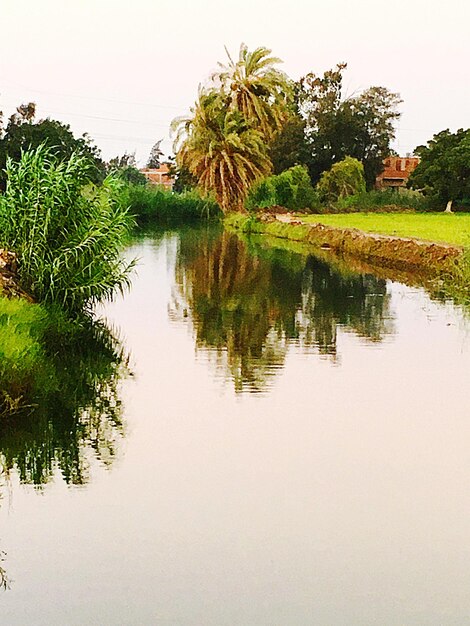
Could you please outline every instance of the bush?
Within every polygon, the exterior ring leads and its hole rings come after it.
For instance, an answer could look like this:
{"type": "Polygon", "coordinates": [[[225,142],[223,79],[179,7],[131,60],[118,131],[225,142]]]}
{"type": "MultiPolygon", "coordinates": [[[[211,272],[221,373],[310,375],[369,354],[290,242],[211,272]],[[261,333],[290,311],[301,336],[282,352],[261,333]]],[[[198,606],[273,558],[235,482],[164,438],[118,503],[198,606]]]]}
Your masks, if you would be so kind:
{"type": "Polygon", "coordinates": [[[57,304],[73,312],[89,307],[95,302],[112,296],[116,289],[122,290],[129,282],[129,276],[133,263],[125,263],[120,256],[120,250],[133,223],[127,211],[118,200],[121,183],[109,176],[99,188],[89,182],[90,161],[74,152],[69,159],[59,162],[48,148],[41,146],[33,151],[23,152],[19,162],[7,161],[7,187],[0,206],[0,245],[16,253],[18,260],[18,273],[21,286],[38,300],[57,304]]]}
{"type": "Polygon", "coordinates": [[[403,212],[403,210],[426,211],[431,209],[428,199],[418,192],[404,189],[398,192],[394,190],[386,190],[382,191],[376,190],[361,193],[346,197],[335,203],[332,211],[343,212],[371,212],[375,211],[384,212],[391,212],[396,211],[403,212]]]}
{"type": "Polygon", "coordinates": [[[246,203],[247,210],[254,210],[266,208],[273,206],[279,205],[293,211],[310,211],[319,207],[319,203],[318,196],[311,184],[310,178],[307,169],[303,166],[295,166],[277,175],[270,176],[259,183],[251,190],[246,203]]]}
{"type": "Polygon", "coordinates": [[[317,187],[320,197],[322,201],[330,204],[352,195],[365,193],[366,187],[364,172],[364,168],[361,162],[354,158],[348,156],[343,160],[333,165],[330,170],[323,172],[317,187]]]}
{"type": "Polygon", "coordinates": [[[178,221],[187,222],[220,217],[221,212],[217,203],[212,198],[203,198],[197,190],[193,190],[180,193],[174,193],[162,187],[151,185],[128,185],[123,191],[121,201],[123,205],[128,206],[131,213],[140,221],[154,221],[165,222],[178,221]]]}

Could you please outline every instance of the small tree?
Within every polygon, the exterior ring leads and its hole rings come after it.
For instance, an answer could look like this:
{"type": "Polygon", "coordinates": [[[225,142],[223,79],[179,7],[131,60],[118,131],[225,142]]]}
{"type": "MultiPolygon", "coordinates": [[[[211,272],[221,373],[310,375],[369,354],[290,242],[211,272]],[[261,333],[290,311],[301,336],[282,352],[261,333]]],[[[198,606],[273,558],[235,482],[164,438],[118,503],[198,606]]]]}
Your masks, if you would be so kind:
{"type": "Polygon", "coordinates": [[[151,150],[148,161],[146,167],[152,169],[158,169],[160,166],[160,160],[163,155],[163,153],[160,148],[160,146],[163,140],[161,139],[154,144],[151,150]]]}
{"type": "Polygon", "coordinates": [[[452,202],[464,204],[470,203],[470,129],[465,130],[461,129],[455,133],[445,130],[437,134],[429,141],[427,146],[420,146],[414,151],[422,159],[411,175],[408,182],[409,187],[420,190],[429,197],[433,205],[442,207],[447,204],[450,209],[452,202]]]}
{"type": "Polygon", "coordinates": [[[365,192],[366,186],[364,175],[364,168],[361,162],[354,158],[348,156],[343,160],[333,165],[330,170],[323,173],[317,186],[318,191],[322,201],[333,202],[351,195],[365,192]]]}
{"type": "Polygon", "coordinates": [[[107,174],[113,174],[128,183],[136,185],[146,185],[147,181],[146,177],[137,168],[137,163],[135,153],[125,153],[121,156],[117,156],[111,159],[106,165],[107,174]]]}

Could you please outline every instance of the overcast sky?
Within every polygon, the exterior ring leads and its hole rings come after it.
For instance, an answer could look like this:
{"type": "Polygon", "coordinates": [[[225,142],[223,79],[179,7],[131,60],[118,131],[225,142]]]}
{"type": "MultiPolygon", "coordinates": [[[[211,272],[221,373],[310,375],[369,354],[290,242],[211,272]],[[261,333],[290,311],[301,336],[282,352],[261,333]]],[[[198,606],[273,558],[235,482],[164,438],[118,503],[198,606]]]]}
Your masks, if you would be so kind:
{"type": "Polygon", "coordinates": [[[48,116],[70,124],[75,134],[90,133],[106,158],[134,150],[143,165],[154,142],[163,137],[165,153],[172,152],[168,126],[172,118],[185,113],[195,99],[198,85],[224,57],[224,44],[235,54],[243,41],[251,48],[265,45],[284,61],[283,69],[295,80],[309,71],[321,73],[341,61],[348,62],[345,84],[348,93],[354,93],[373,85],[382,85],[402,95],[402,117],[397,130],[396,149],[404,155],[442,129],[470,127],[470,0],[399,0],[383,2],[376,0],[162,0],[0,0],[0,109],[9,116],[20,102],[36,101],[40,118],[48,116]]]}

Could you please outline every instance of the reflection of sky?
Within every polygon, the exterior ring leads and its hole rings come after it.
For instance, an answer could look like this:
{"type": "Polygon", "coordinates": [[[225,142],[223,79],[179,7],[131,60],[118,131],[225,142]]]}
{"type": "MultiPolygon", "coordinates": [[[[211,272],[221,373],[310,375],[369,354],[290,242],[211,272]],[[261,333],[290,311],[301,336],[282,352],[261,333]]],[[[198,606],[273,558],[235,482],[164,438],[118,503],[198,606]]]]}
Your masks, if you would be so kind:
{"type": "Polygon", "coordinates": [[[468,375],[470,368],[469,328],[457,310],[430,302],[423,292],[395,284],[390,285],[396,332],[391,340],[370,344],[343,328],[338,333],[341,367],[292,347],[269,395],[234,394],[233,386],[215,379],[213,364],[195,357],[194,341],[189,327],[167,319],[171,287],[166,268],[167,252],[174,253],[171,240],[157,249],[144,245],[137,250],[143,261],[134,288],[126,298],[106,307],[107,318],[121,328],[132,357],[135,380],[125,381],[123,396],[128,432],[122,455],[108,472],[92,468],[93,481],[82,490],[68,489],[58,480],[41,494],[15,484],[0,508],[1,546],[7,553],[6,567],[13,582],[12,589],[0,597],[0,621],[9,625],[99,624],[231,625],[315,624],[354,625],[391,624],[462,625],[468,620],[470,559],[470,483],[468,375]]]}

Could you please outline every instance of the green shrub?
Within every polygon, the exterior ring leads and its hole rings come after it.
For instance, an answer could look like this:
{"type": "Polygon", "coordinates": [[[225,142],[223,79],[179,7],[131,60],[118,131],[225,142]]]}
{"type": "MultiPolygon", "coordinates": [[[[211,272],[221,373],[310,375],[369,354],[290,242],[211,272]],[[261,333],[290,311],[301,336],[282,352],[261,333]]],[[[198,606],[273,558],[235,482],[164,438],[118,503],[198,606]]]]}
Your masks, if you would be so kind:
{"type": "Polygon", "coordinates": [[[99,188],[89,182],[90,161],[75,152],[68,160],[59,163],[48,148],[41,146],[33,151],[23,152],[19,162],[7,161],[7,186],[0,208],[0,246],[15,252],[18,258],[18,272],[21,286],[38,300],[58,304],[74,313],[100,300],[112,297],[116,289],[122,290],[129,282],[129,274],[134,264],[122,260],[119,252],[134,221],[119,200],[120,182],[108,176],[99,188]]]}
{"type": "Polygon", "coordinates": [[[277,175],[270,176],[259,183],[251,190],[246,205],[248,210],[256,210],[278,205],[286,208],[292,211],[310,211],[318,208],[319,204],[318,196],[311,184],[310,178],[307,169],[303,166],[295,166],[277,175]]]}
{"type": "Polygon", "coordinates": [[[369,212],[377,211],[382,212],[387,211],[391,212],[394,211],[403,212],[403,210],[426,211],[431,209],[430,201],[418,192],[403,189],[399,191],[393,190],[385,190],[381,191],[377,190],[356,194],[342,199],[335,203],[333,209],[339,212],[356,212],[360,211],[369,212]]]}
{"type": "Polygon", "coordinates": [[[341,161],[336,163],[327,171],[323,172],[317,186],[321,201],[330,204],[352,195],[364,193],[366,190],[366,186],[364,174],[364,168],[361,162],[354,158],[348,156],[341,161]]]}
{"type": "Polygon", "coordinates": [[[121,201],[139,221],[146,221],[169,222],[174,221],[191,222],[203,219],[217,218],[221,216],[220,208],[212,198],[203,198],[197,190],[186,191],[181,193],[174,193],[162,187],[154,185],[128,185],[123,192],[121,201]]]}

